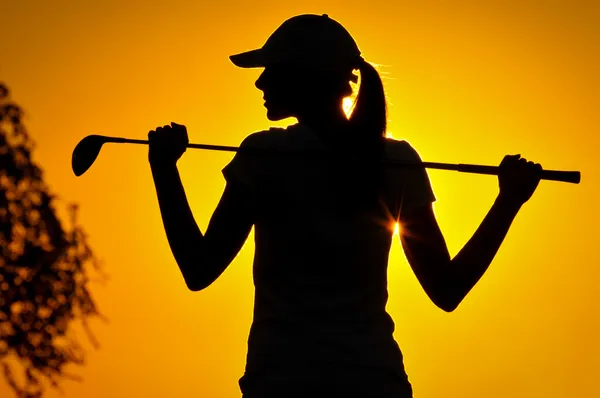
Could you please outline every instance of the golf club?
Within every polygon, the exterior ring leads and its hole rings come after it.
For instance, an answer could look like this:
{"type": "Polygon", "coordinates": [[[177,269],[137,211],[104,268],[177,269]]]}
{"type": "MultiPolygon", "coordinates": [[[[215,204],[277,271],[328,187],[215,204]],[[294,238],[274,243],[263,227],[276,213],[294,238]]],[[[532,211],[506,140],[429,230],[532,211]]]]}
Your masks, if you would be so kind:
{"type": "MultiPolygon", "coordinates": [[[[86,172],[92,165],[96,159],[104,143],[122,143],[141,144],[148,145],[150,141],[98,135],[89,135],[82,139],[75,148],[72,155],[72,168],[75,175],[80,176],[86,172]]],[[[434,169],[451,170],[468,173],[494,175],[498,175],[499,166],[492,166],[468,164],[455,164],[432,162],[408,162],[386,159],[381,161],[386,165],[398,167],[422,167],[434,169]]],[[[288,151],[261,149],[249,148],[251,149],[240,149],[240,147],[189,143],[186,148],[235,152],[239,152],[269,155],[298,155],[302,156],[319,155],[319,152],[309,153],[305,151],[288,151]]],[[[541,179],[578,184],[580,181],[580,171],[542,170],[541,179]]]]}

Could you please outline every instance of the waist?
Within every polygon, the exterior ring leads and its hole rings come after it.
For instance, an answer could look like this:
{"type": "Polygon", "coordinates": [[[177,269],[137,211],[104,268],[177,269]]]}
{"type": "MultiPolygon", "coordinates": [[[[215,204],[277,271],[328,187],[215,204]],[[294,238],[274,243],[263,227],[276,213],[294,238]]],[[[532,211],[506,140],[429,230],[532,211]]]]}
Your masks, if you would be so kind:
{"type": "Polygon", "coordinates": [[[326,396],[365,397],[381,397],[408,398],[412,397],[412,386],[405,372],[394,372],[384,369],[377,369],[361,366],[335,365],[337,366],[314,366],[290,370],[280,368],[263,371],[246,370],[245,374],[240,378],[239,385],[244,395],[261,397],[268,392],[275,392],[279,393],[289,397],[326,396]]]}
{"type": "Polygon", "coordinates": [[[370,325],[358,327],[325,326],[317,324],[309,325],[295,325],[281,320],[255,321],[252,325],[248,342],[247,369],[277,368],[293,366],[318,366],[332,364],[358,365],[390,369],[394,371],[403,371],[402,354],[393,336],[394,324],[389,315],[385,314],[387,319],[381,320],[370,325]]]}

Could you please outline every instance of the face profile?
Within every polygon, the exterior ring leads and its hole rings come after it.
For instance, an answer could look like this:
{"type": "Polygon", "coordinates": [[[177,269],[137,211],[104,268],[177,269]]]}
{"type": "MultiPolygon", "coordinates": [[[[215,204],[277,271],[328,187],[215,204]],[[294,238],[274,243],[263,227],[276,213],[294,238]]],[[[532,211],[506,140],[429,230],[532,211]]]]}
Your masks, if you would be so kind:
{"type": "Polygon", "coordinates": [[[295,96],[305,96],[302,92],[302,88],[295,83],[300,76],[293,76],[291,69],[281,66],[270,66],[265,68],[254,85],[263,92],[264,105],[267,110],[267,118],[272,121],[276,121],[295,116],[295,96]]]}
{"type": "Polygon", "coordinates": [[[297,117],[301,114],[313,113],[313,109],[337,107],[342,108],[342,100],[352,94],[352,88],[350,84],[351,79],[351,73],[327,73],[304,67],[296,67],[292,65],[281,64],[266,66],[255,83],[256,88],[263,92],[264,105],[267,110],[267,118],[271,121],[278,121],[290,117],[297,117]]]}

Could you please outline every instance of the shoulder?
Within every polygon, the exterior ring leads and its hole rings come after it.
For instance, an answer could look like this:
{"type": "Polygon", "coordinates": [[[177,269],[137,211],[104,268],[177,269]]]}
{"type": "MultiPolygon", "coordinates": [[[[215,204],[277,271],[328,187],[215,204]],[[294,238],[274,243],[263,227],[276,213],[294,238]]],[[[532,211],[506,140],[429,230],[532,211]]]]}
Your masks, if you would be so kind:
{"type": "Polygon", "coordinates": [[[240,146],[244,147],[249,146],[262,146],[276,139],[278,134],[280,134],[280,129],[275,128],[271,128],[267,130],[256,131],[250,134],[242,140],[240,146]]]}
{"type": "Polygon", "coordinates": [[[287,134],[288,129],[272,127],[268,129],[254,132],[249,135],[242,141],[241,146],[269,146],[285,139],[287,134]]]}
{"type": "Polygon", "coordinates": [[[416,150],[409,142],[405,140],[401,140],[390,137],[385,137],[385,152],[387,157],[398,160],[402,160],[411,161],[420,160],[420,156],[416,150]]]}
{"type": "Polygon", "coordinates": [[[242,142],[240,146],[246,148],[250,147],[255,148],[283,148],[291,145],[294,146],[301,142],[306,135],[306,134],[298,124],[285,127],[287,128],[272,127],[268,129],[254,132],[247,136],[242,142]]]}

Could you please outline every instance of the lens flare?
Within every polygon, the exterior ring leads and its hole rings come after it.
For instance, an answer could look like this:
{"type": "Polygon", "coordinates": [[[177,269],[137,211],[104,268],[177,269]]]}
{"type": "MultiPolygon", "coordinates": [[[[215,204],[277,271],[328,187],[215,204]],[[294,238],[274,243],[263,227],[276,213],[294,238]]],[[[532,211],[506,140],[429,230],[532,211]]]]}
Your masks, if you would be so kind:
{"type": "Polygon", "coordinates": [[[347,116],[348,117],[350,116],[354,101],[353,100],[351,97],[347,97],[343,99],[343,109],[345,113],[347,116]]]}

